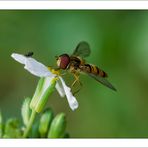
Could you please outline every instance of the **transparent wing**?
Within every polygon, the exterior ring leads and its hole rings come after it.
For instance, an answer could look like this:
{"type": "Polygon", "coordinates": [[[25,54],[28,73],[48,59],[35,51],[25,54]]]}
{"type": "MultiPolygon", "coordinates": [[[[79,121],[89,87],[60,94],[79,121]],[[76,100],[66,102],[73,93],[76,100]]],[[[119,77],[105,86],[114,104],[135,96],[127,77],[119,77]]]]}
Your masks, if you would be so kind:
{"type": "Polygon", "coordinates": [[[76,56],[80,56],[80,57],[84,58],[89,56],[91,52],[90,47],[88,43],[84,41],[83,41],[79,43],[74,51],[72,55],[76,56]]]}
{"type": "Polygon", "coordinates": [[[100,75],[96,75],[89,73],[87,73],[88,75],[96,80],[109,88],[115,91],[117,91],[115,87],[106,79],[102,77],[98,76],[100,75]]]}

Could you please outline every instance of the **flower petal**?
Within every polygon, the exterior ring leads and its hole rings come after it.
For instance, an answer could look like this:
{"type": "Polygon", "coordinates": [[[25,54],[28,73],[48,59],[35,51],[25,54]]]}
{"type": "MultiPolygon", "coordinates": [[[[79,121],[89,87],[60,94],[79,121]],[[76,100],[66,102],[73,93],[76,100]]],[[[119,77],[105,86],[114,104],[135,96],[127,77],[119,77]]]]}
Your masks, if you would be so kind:
{"type": "Polygon", "coordinates": [[[78,103],[76,99],[71,92],[71,89],[67,86],[62,78],[63,77],[59,77],[59,78],[61,81],[64,91],[68,101],[70,107],[73,111],[78,108],[78,103]]]}
{"type": "Polygon", "coordinates": [[[58,81],[57,80],[56,86],[55,86],[60,96],[63,97],[65,96],[65,92],[63,87],[61,86],[60,85],[58,81]]]}
{"type": "Polygon", "coordinates": [[[26,57],[23,55],[15,53],[14,53],[10,56],[18,62],[22,64],[25,64],[26,60],[26,57]]]}
{"type": "Polygon", "coordinates": [[[39,77],[47,77],[47,76],[51,77],[55,75],[51,73],[46,66],[34,59],[30,57],[26,57],[23,55],[14,53],[10,56],[13,58],[17,61],[23,64],[25,64],[25,67],[24,68],[28,71],[34,75],[35,75],[39,77]]]}
{"type": "Polygon", "coordinates": [[[32,58],[28,57],[30,58],[27,58],[25,65],[25,67],[24,68],[34,75],[41,77],[49,77],[47,76],[51,77],[55,75],[51,73],[46,66],[32,58]]]}

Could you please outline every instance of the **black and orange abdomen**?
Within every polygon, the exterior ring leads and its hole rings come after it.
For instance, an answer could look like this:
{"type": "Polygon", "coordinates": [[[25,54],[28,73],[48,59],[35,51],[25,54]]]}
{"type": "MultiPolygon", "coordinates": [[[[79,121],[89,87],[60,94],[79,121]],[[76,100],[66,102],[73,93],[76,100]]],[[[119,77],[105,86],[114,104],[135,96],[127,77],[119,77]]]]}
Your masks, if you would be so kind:
{"type": "Polygon", "coordinates": [[[102,70],[96,66],[95,65],[87,64],[83,64],[85,65],[81,65],[80,68],[83,72],[91,73],[95,75],[98,75],[102,77],[107,77],[107,73],[102,70]]]}

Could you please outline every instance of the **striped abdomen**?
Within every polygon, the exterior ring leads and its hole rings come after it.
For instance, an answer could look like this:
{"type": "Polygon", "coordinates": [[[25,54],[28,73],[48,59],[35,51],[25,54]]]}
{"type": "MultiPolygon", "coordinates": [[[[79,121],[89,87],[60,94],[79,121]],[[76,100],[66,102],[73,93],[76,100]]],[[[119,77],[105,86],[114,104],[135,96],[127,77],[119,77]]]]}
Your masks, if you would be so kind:
{"type": "Polygon", "coordinates": [[[98,75],[102,77],[107,77],[107,73],[106,73],[102,70],[97,67],[97,66],[89,64],[83,64],[85,65],[80,65],[80,69],[84,72],[91,73],[95,75],[98,75]]]}

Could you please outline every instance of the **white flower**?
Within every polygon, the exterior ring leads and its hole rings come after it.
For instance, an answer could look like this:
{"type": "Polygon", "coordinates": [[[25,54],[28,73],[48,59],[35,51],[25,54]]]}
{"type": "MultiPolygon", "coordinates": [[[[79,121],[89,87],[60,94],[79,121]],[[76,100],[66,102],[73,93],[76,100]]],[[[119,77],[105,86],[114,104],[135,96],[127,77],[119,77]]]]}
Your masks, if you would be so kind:
{"type": "Polygon", "coordinates": [[[62,97],[66,96],[70,107],[73,111],[74,110],[78,108],[78,103],[76,99],[73,95],[70,88],[65,84],[65,82],[62,77],[52,72],[46,66],[32,58],[33,57],[27,57],[23,55],[15,53],[14,53],[10,56],[14,59],[20,63],[25,65],[24,68],[32,74],[39,77],[46,77],[48,78],[44,80],[47,81],[43,83],[45,83],[43,88],[42,91],[42,96],[46,90],[50,85],[50,84],[55,77],[59,77],[58,78],[56,82],[56,86],[55,86],[61,97],[62,97]],[[60,79],[61,85],[59,82],[60,79]]]}

